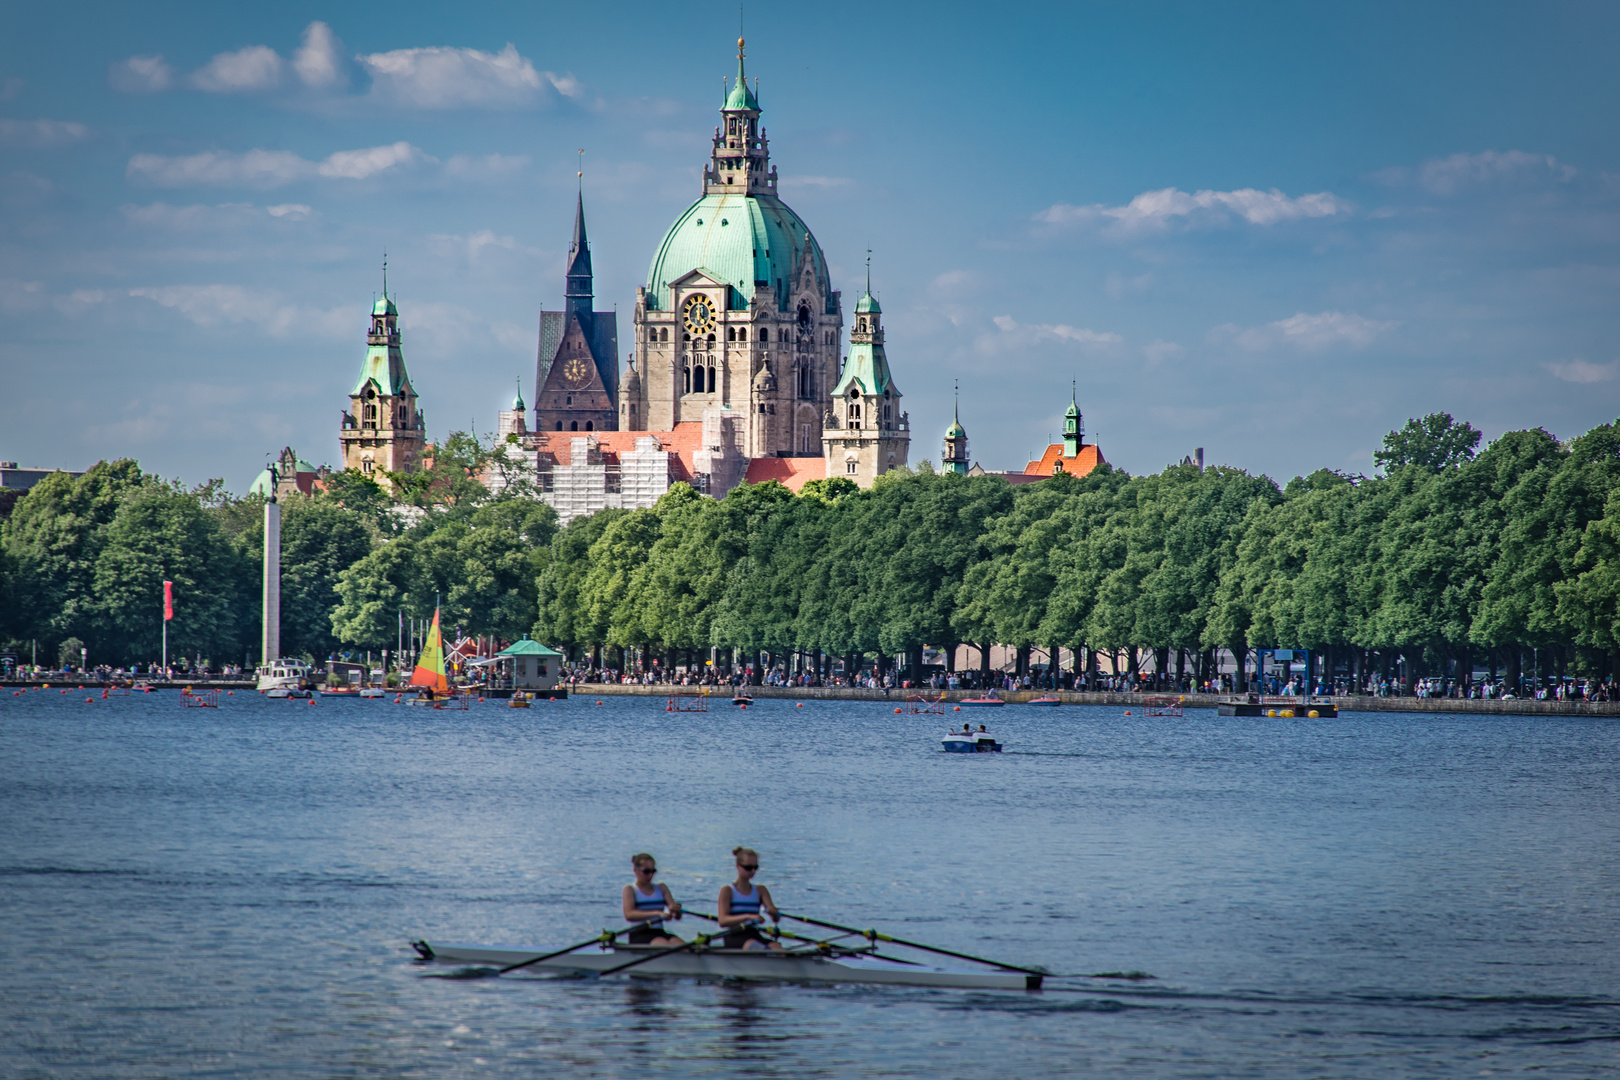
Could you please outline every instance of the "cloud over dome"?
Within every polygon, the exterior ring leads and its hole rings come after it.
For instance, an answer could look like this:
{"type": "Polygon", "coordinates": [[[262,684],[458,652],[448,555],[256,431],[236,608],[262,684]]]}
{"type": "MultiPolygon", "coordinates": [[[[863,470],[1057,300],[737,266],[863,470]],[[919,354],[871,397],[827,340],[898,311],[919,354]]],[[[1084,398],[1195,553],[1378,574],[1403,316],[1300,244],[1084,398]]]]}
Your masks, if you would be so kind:
{"type": "Polygon", "coordinates": [[[572,98],[583,95],[583,86],[574,78],[536,69],[530,60],[520,55],[511,42],[497,54],[469,48],[433,47],[404,49],[358,56],[358,62],[372,78],[372,97],[402,106],[434,109],[485,108],[498,109],[531,107],[542,103],[553,93],[572,98]]]}
{"type": "Polygon", "coordinates": [[[1035,215],[1036,220],[1048,225],[1081,225],[1091,223],[1109,225],[1127,233],[1164,228],[1171,225],[1225,224],[1235,219],[1251,225],[1263,227],[1294,221],[1350,215],[1354,205],[1327,191],[1290,197],[1275,187],[1269,191],[1248,188],[1229,191],[1200,190],[1189,194],[1174,187],[1142,193],[1123,206],[1055,204],[1035,215]]]}

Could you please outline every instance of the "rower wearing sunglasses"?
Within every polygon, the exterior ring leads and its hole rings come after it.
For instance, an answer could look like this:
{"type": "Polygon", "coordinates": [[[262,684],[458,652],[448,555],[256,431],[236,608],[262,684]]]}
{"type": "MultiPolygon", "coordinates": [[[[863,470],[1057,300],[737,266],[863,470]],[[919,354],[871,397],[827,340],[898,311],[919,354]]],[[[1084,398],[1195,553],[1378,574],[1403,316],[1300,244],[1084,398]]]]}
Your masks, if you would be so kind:
{"type": "Polygon", "coordinates": [[[664,918],[681,919],[682,907],[673,897],[667,885],[653,882],[658,869],[651,854],[641,853],[631,857],[636,880],[622,889],[622,912],[626,921],[635,924],[628,936],[629,944],[670,946],[682,944],[683,938],[664,932],[664,918]]]}
{"type": "Polygon", "coordinates": [[[783,948],[779,942],[767,941],[761,932],[765,914],[778,922],[781,916],[766,887],[754,884],[753,879],[759,868],[759,856],[752,848],[738,847],[733,849],[737,872],[737,880],[721,888],[718,900],[718,923],[727,930],[723,944],[728,948],[758,949],[768,947],[779,951],[783,948]]]}

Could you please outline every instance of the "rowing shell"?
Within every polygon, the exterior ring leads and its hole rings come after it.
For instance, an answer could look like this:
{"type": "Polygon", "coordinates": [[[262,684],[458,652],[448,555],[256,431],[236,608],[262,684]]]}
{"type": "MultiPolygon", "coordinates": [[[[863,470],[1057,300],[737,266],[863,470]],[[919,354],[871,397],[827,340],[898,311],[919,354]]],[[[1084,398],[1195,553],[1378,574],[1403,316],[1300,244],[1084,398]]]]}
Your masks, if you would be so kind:
{"type": "MultiPolygon", "coordinates": [[[[865,953],[840,954],[835,957],[777,952],[773,950],[711,948],[670,953],[640,964],[629,971],[644,975],[733,978],[754,981],[880,984],[981,989],[1039,990],[1043,976],[1022,973],[943,968],[898,961],[865,953]]],[[[448,964],[506,967],[552,951],[542,946],[504,946],[423,942],[412,943],[424,961],[448,964]]],[[[659,946],[619,946],[609,950],[570,953],[531,965],[531,969],[590,974],[616,967],[641,955],[661,951],[659,946]]]]}

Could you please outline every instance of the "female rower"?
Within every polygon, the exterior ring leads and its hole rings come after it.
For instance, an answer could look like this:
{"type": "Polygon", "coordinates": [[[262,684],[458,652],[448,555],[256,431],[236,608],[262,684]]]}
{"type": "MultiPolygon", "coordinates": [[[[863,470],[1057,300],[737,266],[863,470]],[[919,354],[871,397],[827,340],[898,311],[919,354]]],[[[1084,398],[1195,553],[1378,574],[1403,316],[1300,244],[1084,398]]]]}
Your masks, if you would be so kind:
{"type": "Polygon", "coordinates": [[[641,853],[631,857],[636,881],[622,889],[622,907],[625,920],[635,925],[628,934],[629,944],[670,946],[682,944],[682,938],[664,932],[664,918],[681,919],[682,907],[673,897],[666,885],[652,881],[658,870],[651,854],[641,853]]]}
{"type": "Polygon", "coordinates": [[[766,940],[759,929],[764,921],[762,912],[779,922],[780,915],[766,887],[753,884],[753,878],[759,867],[759,856],[752,848],[736,847],[733,852],[737,870],[737,880],[721,888],[718,900],[718,923],[727,930],[723,944],[728,948],[758,949],[768,947],[782,952],[783,946],[778,942],[766,940]]]}

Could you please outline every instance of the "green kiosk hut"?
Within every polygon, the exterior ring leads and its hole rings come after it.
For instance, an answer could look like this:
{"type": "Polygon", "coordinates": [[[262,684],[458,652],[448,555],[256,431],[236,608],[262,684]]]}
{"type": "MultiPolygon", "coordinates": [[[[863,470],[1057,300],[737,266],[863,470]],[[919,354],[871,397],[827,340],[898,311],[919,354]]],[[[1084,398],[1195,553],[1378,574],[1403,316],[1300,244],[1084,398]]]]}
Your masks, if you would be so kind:
{"type": "Polygon", "coordinates": [[[500,662],[500,681],[513,690],[554,690],[558,687],[560,668],[565,655],[525,636],[499,652],[496,659],[500,662]]]}

